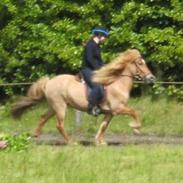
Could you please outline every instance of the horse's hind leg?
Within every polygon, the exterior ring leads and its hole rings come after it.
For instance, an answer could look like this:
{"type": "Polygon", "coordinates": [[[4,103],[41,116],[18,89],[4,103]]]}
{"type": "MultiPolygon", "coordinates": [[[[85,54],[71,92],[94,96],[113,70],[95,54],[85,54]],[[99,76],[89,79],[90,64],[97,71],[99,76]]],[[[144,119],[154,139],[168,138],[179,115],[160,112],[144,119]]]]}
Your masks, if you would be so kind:
{"type": "Polygon", "coordinates": [[[106,143],[104,139],[104,134],[112,118],[112,115],[110,114],[106,114],[108,115],[105,115],[104,119],[99,129],[95,138],[96,144],[97,145],[105,145],[106,143]]]}
{"type": "Polygon", "coordinates": [[[51,109],[50,109],[47,111],[42,115],[37,127],[36,128],[34,132],[34,136],[37,137],[41,134],[42,128],[43,128],[45,124],[48,120],[50,118],[55,114],[53,110],[51,109]]]}

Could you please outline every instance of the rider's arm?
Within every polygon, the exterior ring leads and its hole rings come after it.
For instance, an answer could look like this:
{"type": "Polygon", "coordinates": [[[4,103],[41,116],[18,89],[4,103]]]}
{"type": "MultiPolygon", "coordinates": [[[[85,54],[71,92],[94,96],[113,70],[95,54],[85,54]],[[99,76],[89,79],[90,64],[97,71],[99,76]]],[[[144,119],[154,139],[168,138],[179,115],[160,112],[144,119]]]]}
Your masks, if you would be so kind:
{"type": "Polygon", "coordinates": [[[87,65],[89,65],[90,66],[92,70],[96,70],[100,68],[102,65],[101,59],[100,56],[100,51],[97,46],[98,45],[95,45],[91,43],[87,45],[85,49],[85,57],[86,57],[85,59],[87,63],[87,65]]]}

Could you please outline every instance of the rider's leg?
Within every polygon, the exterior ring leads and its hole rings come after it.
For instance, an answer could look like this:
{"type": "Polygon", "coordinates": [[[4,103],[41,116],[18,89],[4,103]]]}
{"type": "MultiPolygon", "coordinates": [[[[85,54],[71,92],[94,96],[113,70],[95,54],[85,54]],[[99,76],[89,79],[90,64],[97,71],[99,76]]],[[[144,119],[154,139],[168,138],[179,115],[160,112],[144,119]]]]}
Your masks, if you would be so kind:
{"type": "Polygon", "coordinates": [[[100,113],[99,108],[97,108],[98,105],[103,96],[102,91],[102,87],[98,84],[92,82],[92,74],[93,74],[91,70],[87,68],[84,68],[82,71],[82,72],[84,79],[88,85],[91,89],[90,97],[89,98],[88,113],[96,116],[97,115],[100,113]]]}
{"type": "Polygon", "coordinates": [[[98,84],[95,84],[94,82],[92,90],[90,94],[89,101],[88,112],[91,114],[96,116],[100,114],[101,112],[100,107],[99,109],[99,104],[103,97],[102,87],[98,84]]]}
{"type": "Polygon", "coordinates": [[[85,81],[90,88],[94,87],[93,86],[92,77],[92,70],[91,70],[87,68],[83,68],[81,72],[83,76],[85,81]]]}

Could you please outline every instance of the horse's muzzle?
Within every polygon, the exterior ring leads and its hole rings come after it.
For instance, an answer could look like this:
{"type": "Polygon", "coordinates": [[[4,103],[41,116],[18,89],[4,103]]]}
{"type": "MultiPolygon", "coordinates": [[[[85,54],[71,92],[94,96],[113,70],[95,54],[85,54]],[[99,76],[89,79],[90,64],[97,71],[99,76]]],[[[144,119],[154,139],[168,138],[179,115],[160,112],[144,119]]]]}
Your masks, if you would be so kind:
{"type": "Polygon", "coordinates": [[[156,78],[155,77],[154,75],[150,74],[146,75],[144,78],[144,82],[147,84],[154,83],[156,78]]]}

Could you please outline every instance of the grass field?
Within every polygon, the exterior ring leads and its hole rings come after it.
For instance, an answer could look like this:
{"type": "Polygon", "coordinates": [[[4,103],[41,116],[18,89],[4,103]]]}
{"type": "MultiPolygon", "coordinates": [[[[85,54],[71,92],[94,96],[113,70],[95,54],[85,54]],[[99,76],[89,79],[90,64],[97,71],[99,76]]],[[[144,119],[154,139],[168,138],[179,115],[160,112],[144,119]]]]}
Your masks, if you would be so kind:
{"type": "MultiPolygon", "coordinates": [[[[183,104],[177,102],[173,100],[168,100],[164,98],[153,101],[148,97],[143,97],[141,98],[136,98],[130,99],[129,104],[140,112],[142,125],[142,130],[141,130],[143,134],[153,134],[163,136],[170,135],[183,136],[183,117],[182,113],[183,109],[183,104]]],[[[24,115],[20,120],[16,121],[9,116],[9,107],[0,107],[0,132],[17,133],[24,131],[32,133],[37,124],[41,114],[46,110],[46,105],[42,105],[32,109],[24,115]]],[[[87,115],[87,113],[82,113],[82,122],[80,128],[76,128],[75,119],[75,110],[69,109],[66,116],[65,123],[66,129],[70,134],[74,133],[78,130],[87,135],[93,135],[96,133],[99,126],[102,120],[102,116],[97,118],[87,115]]],[[[132,119],[127,116],[115,116],[112,120],[106,133],[125,133],[129,134],[133,132],[131,130],[128,126],[128,124],[132,119]]],[[[55,128],[56,120],[57,119],[53,118],[49,120],[44,129],[44,133],[58,133],[57,129],[55,128]]]]}
{"type": "MultiPolygon", "coordinates": [[[[90,146],[54,146],[38,145],[31,143],[27,150],[19,151],[0,151],[0,183],[54,183],[58,182],[65,183],[183,183],[183,146],[159,144],[147,145],[143,144],[139,145],[113,146],[100,147],[90,146]]],[[[183,105],[175,101],[168,101],[164,98],[157,101],[153,101],[149,97],[135,98],[130,100],[130,105],[136,108],[141,114],[142,126],[142,134],[153,134],[161,136],[172,135],[179,136],[183,136],[183,117],[182,113],[183,109],[183,105]]],[[[44,104],[31,110],[23,116],[21,120],[15,121],[8,115],[9,107],[0,106],[0,133],[16,134],[25,132],[32,133],[40,114],[45,111],[46,105],[44,104]]],[[[87,136],[94,136],[100,124],[102,117],[96,118],[83,114],[81,127],[78,129],[75,125],[75,110],[69,109],[67,113],[66,122],[66,128],[70,135],[80,132],[87,136]]],[[[122,117],[118,116],[113,119],[107,131],[108,134],[116,133],[127,134],[132,133],[128,125],[131,119],[125,116],[122,117]]],[[[55,118],[52,118],[45,127],[43,133],[58,133],[55,127],[55,118]]]]}
{"type": "Polygon", "coordinates": [[[33,146],[27,152],[18,152],[0,153],[0,177],[1,183],[54,183],[58,182],[63,183],[182,183],[183,177],[183,170],[182,166],[183,162],[183,147],[167,145],[145,145],[116,147],[112,146],[106,147],[85,147],[81,146],[73,147],[66,146],[62,147],[40,146],[33,146]]]}

